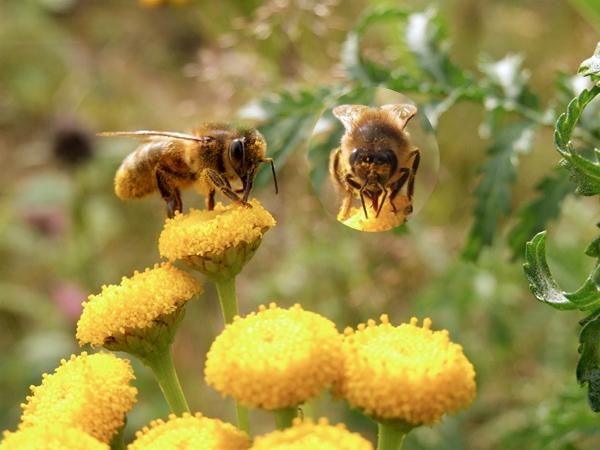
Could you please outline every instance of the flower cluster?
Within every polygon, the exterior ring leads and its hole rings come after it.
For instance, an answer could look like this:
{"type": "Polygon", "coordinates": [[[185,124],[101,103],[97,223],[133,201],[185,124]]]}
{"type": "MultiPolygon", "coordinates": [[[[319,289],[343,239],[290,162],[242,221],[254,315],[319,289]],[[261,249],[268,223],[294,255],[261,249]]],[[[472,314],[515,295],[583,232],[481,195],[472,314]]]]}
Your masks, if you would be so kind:
{"type": "Polygon", "coordinates": [[[135,378],[129,362],[107,353],[101,353],[90,355],[84,352],[78,356],[73,355],[69,360],[62,360],[60,365],[52,375],[44,374],[41,386],[31,386],[32,395],[27,397],[26,402],[22,405],[23,411],[19,427],[22,431],[27,428],[47,425],[51,424],[59,428],[77,428],[103,442],[109,442],[110,438],[125,424],[125,416],[136,402],[137,389],[128,383],[135,378]]]}
{"type": "Polygon", "coordinates": [[[250,441],[248,435],[229,424],[216,419],[211,419],[204,417],[199,412],[195,415],[185,413],[180,417],[171,414],[166,422],[160,419],[152,421],[149,427],[145,427],[136,433],[136,439],[127,449],[132,450],[194,449],[239,450],[247,450],[250,446],[250,441]]]}
{"type": "Polygon", "coordinates": [[[129,329],[142,329],[150,327],[158,317],[172,313],[194,296],[202,292],[202,288],[193,277],[168,263],[164,263],[142,272],[137,272],[130,278],[124,277],[120,285],[114,285],[104,286],[100,294],[90,296],[88,301],[83,303],[84,310],[78,323],[76,336],[81,344],[103,345],[106,340],[116,335],[125,333],[129,329]]]}
{"type": "Polygon", "coordinates": [[[256,438],[251,450],[311,450],[315,449],[324,450],[373,450],[371,443],[358,434],[349,432],[343,424],[339,424],[335,426],[331,426],[326,419],[322,419],[316,424],[309,420],[302,422],[297,419],[292,427],[282,431],[276,431],[264,436],[256,438]]]}
{"type": "Polygon", "coordinates": [[[471,403],[476,396],[475,369],[465,356],[461,346],[450,341],[447,330],[431,331],[431,319],[425,319],[422,327],[418,327],[416,318],[411,319],[410,323],[395,327],[390,324],[387,316],[382,314],[380,326],[371,320],[365,325],[359,325],[357,330],[347,329],[343,346],[344,360],[344,375],[337,389],[340,395],[347,399],[351,406],[360,408],[368,415],[378,419],[399,419],[413,426],[433,423],[440,420],[444,414],[451,414],[471,403]]]}
{"type": "Polygon", "coordinates": [[[295,406],[315,396],[324,388],[331,386],[338,378],[341,365],[341,349],[342,339],[333,322],[317,314],[303,310],[298,304],[289,309],[281,309],[273,303],[268,308],[261,306],[258,313],[253,313],[243,318],[237,317],[215,340],[207,356],[205,371],[206,382],[225,395],[231,396],[245,405],[272,410],[295,406]]]}

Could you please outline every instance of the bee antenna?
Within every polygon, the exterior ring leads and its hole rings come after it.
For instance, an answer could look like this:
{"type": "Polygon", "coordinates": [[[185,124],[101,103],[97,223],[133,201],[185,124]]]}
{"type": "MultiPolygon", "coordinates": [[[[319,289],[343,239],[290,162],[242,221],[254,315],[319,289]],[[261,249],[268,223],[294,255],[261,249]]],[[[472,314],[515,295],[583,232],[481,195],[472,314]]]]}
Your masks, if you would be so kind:
{"type": "Polygon", "coordinates": [[[271,169],[272,171],[272,175],[275,187],[275,193],[278,194],[278,183],[273,159],[271,158],[265,158],[261,161],[264,162],[270,163],[271,169]]]}

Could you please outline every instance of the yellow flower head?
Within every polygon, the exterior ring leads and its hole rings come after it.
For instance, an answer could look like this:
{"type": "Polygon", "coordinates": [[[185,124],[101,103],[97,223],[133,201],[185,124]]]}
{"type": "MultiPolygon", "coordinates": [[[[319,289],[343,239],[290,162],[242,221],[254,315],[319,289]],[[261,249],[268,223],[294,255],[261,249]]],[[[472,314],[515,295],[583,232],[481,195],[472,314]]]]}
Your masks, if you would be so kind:
{"type": "Polygon", "coordinates": [[[300,422],[297,418],[292,427],[282,431],[275,431],[266,435],[261,437],[257,437],[251,450],[312,450],[316,449],[323,450],[373,450],[371,443],[356,433],[349,432],[341,423],[336,426],[329,425],[326,419],[320,419],[318,424],[315,424],[310,421],[300,422]]]}
{"type": "Polygon", "coordinates": [[[123,277],[121,284],[104,286],[100,294],[90,296],[87,302],[83,303],[83,312],[78,323],[76,336],[82,346],[88,343],[95,346],[102,345],[108,340],[129,330],[141,330],[152,326],[158,317],[171,314],[178,310],[181,306],[195,295],[202,292],[201,285],[190,275],[174,267],[167,262],[140,273],[136,272],[131,278],[123,277]]]}
{"type": "Polygon", "coordinates": [[[4,439],[0,444],[0,450],[109,450],[109,445],[102,443],[82,430],[74,428],[67,428],[51,424],[47,424],[27,428],[14,432],[4,432],[4,439]]]}
{"type": "Polygon", "coordinates": [[[447,330],[431,331],[431,319],[426,318],[422,327],[417,326],[417,318],[412,318],[410,323],[395,327],[390,324],[386,315],[382,315],[380,326],[370,319],[367,325],[360,324],[357,331],[346,329],[343,350],[345,361],[344,375],[338,389],[340,394],[347,399],[351,406],[360,408],[368,415],[380,420],[396,419],[414,426],[433,423],[440,420],[444,414],[450,414],[470,404],[476,396],[475,373],[473,366],[465,356],[461,346],[450,341],[447,330]]]}
{"type": "Polygon", "coordinates": [[[395,199],[396,211],[394,212],[389,202],[386,201],[382,208],[378,217],[377,212],[368,204],[367,209],[368,217],[366,217],[362,208],[351,208],[350,215],[345,221],[342,216],[338,214],[338,220],[348,226],[359,231],[374,232],[378,232],[387,231],[397,227],[405,223],[408,216],[412,210],[411,203],[406,196],[399,196],[395,199]]]}
{"type": "Polygon", "coordinates": [[[274,226],[276,222],[269,212],[255,199],[250,201],[251,208],[234,203],[224,206],[218,203],[213,211],[192,209],[186,214],[178,214],[173,218],[167,220],[159,239],[159,249],[161,256],[173,261],[182,260],[194,269],[202,272],[209,276],[230,278],[240,272],[247,261],[251,258],[261,242],[264,233],[274,226]]]}
{"type": "Polygon", "coordinates": [[[185,412],[181,418],[171,414],[167,422],[160,419],[152,421],[150,426],[136,433],[136,440],[128,446],[128,450],[160,450],[169,449],[192,450],[200,449],[211,450],[244,450],[250,448],[250,441],[246,433],[229,424],[216,419],[205,418],[199,413],[193,416],[185,412]]]}
{"type": "Polygon", "coordinates": [[[31,386],[32,395],[27,397],[26,403],[21,405],[23,410],[19,429],[50,424],[57,428],[78,428],[103,442],[108,442],[111,438],[124,424],[126,415],[136,402],[137,389],[128,383],[135,378],[129,361],[117,357],[112,354],[104,353],[89,355],[84,352],[78,356],[72,355],[68,361],[62,360],[60,365],[52,375],[44,374],[42,384],[38,386],[31,386]]]}
{"type": "Polygon", "coordinates": [[[252,313],[244,318],[236,317],[214,341],[207,356],[205,371],[206,382],[223,394],[232,397],[245,405],[272,410],[295,406],[317,395],[322,389],[330,386],[340,375],[342,338],[331,321],[315,313],[304,311],[298,304],[289,309],[279,308],[273,303],[267,308],[261,306],[258,313],[252,313]]]}

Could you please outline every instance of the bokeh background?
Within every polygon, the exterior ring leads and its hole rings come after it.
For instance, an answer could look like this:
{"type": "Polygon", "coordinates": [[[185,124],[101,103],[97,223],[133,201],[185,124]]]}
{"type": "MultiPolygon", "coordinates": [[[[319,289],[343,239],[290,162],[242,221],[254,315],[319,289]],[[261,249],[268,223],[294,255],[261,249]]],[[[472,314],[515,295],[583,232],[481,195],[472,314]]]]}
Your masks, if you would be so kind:
{"type": "MultiPolygon", "coordinates": [[[[282,90],[313,89],[345,79],[339,56],[346,36],[364,9],[384,3],[377,0],[280,0],[256,1],[2,0],[0,7],[0,413],[0,429],[15,429],[29,384],[39,384],[42,372],[53,370],[61,358],[80,351],[73,335],[82,300],[102,286],[159,261],[156,242],[163,224],[163,204],[157,197],[122,203],[113,194],[113,175],[121,159],[135,147],[133,141],[95,138],[97,131],[148,129],[186,131],[203,121],[252,116],[261,125],[256,100],[282,90]]],[[[270,300],[287,306],[297,302],[336,321],[340,330],[387,312],[396,324],[413,316],[433,318],[434,328],[447,328],[477,368],[478,396],[473,407],[433,428],[419,429],[408,437],[406,449],[468,449],[513,448],[591,449],[600,446],[600,420],[588,409],[585,390],[576,385],[574,370],[577,359],[577,313],[559,313],[536,302],[528,290],[519,257],[514,259],[501,238],[475,262],[464,262],[460,256],[473,216],[473,192],[488,143],[477,132],[483,111],[474,105],[461,104],[442,117],[436,131],[442,161],[437,188],[405,234],[370,234],[351,231],[326,215],[310,187],[303,136],[296,136],[296,151],[277,169],[282,193],[276,197],[268,182],[254,191],[279,221],[237,282],[243,314],[270,300]]],[[[475,71],[481,53],[497,59],[508,53],[522,54],[532,85],[544,103],[553,97],[557,70],[575,73],[580,62],[591,54],[599,37],[599,22],[578,3],[556,0],[450,0],[402,2],[407,11],[436,7],[445,21],[455,63],[475,71]]],[[[204,385],[202,373],[206,350],[222,326],[215,290],[207,284],[205,294],[190,305],[175,346],[175,360],[193,410],[233,421],[232,404],[204,385]]],[[[574,289],[593,265],[592,258],[581,258],[584,247],[597,235],[593,225],[600,209],[593,200],[570,197],[563,205],[560,219],[550,224],[549,258],[554,272],[565,288],[574,289]]],[[[539,130],[532,153],[522,156],[513,195],[515,205],[532,198],[535,184],[553,169],[558,159],[552,144],[552,128],[539,130]]],[[[128,435],[152,419],[167,414],[167,407],[147,368],[135,363],[140,401],[128,419],[128,435]]],[[[306,407],[305,413],[347,423],[350,428],[373,438],[376,426],[326,395],[306,407]]],[[[365,44],[365,54],[402,66],[403,46],[396,30],[385,26],[373,30],[365,44]]],[[[270,417],[257,412],[252,421],[256,432],[270,430],[270,417]]],[[[193,191],[184,197],[184,206],[204,204],[193,191]]]]}

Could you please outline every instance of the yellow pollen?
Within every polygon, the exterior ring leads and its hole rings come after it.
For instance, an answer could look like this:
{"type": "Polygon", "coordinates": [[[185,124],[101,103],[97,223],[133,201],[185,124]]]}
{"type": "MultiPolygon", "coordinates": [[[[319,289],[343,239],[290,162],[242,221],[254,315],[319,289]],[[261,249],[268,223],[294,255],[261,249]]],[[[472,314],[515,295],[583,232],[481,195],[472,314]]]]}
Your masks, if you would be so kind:
{"type": "Polygon", "coordinates": [[[407,217],[411,212],[406,212],[410,202],[406,196],[398,196],[395,201],[396,205],[396,212],[393,211],[390,203],[386,201],[378,217],[376,212],[369,204],[367,207],[368,218],[365,217],[362,207],[358,208],[353,207],[350,212],[350,216],[346,220],[342,220],[341,215],[338,215],[338,220],[348,226],[359,231],[376,232],[388,231],[401,225],[406,222],[407,217]]]}
{"type": "Polygon", "coordinates": [[[219,420],[204,417],[198,412],[195,416],[185,412],[181,418],[171,414],[166,422],[161,419],[154,420],[140,431],[136,432],[136,440],[128,446],[128,450],[196,449],[217,450],[244,450],[250,448],[250,441],[247,434],[232,425],[219,420]]]}
{"type": "Polygon", "coordinates": [[[68,428],[51,424],[46,424],[26,428],[13,432],[4,431],[3,435],[4,439],[0,444],[0,450],[109,450],[109,445],[102,443],[82,430],[75,428],[68,428]]]}
{"type": "Polygon", "coordinates": [[[415,317],[409,323],[395,327],[384,321],[378,326],[361,327],[354,333],[345,333],[343,349],[344,359],[344,373],[342,380],[336,388],[337,393],[346,398],[352,407],[360,408],[368,415],[377,419],[398,419],[415,426],[437,422],[446,414],[452,414],[469,405],[476,396],[475,373],[473,366],[465,356],[461,346],[450,341],[448,331],[431,331],[431,319],[427,318],[423,321],[423,327],[419,327],[415,317]]]}
{"type": "Polygon", "coordinates": [[[316,425],[310,420],[303,422],[295,420],[293,426],[283,431],[275,431],[264,436],[256,438],[251,450],[313,450],[317,449],[322,450],[373,450],[372,444],[358,434],[350,432],[341,424],[334,426],[329,425],[327,419],[320,419],[316,425]]]}
{"type": "Polygon", "coordinates": [[[128,383],[135,378],[129,361],[118,358],[112,354],[102,353],[90,355],[84,352],[78,356],[73,355],[68,361],[63,359],[53,375],[44,374],[42,384],[32,389],[33,395],[27,397],[27,402],[22,405],[23,412],[19,429],[48,424],[60,428],[77,428],[93,436],[103,442],[109,442],[110,438],[123,426],[127,412],[132,408],[136,401],[137,389],[128,383]]]}
{"type": "Polygon", "coordinates": [[[161,256],[173,261],[193,256],[208,257],[212,255],[221,253],[230,248],[243,244],[250,244],[262,239],[263,234],[277,224],[270,213],[264,209],[258,200],[254,199],[249,202],[253,206],[249,208],[234,204],[224,206],[218,202],[213,211],[192,209],[186,214],[178,214],[173,218],[167,220],[159,239],[159,249],[161,256]]]}
{"type": "Polygon", "coordinates": [[[90,344],[94,346],[100,346],[109,338],[117,334],[122,334],[128,329],[144,329],[150,327],[159,316],[172,313],[197,294],[202,293],[202,286],[189,274],[176,268],[169,263],[164,263],[140,273],[136,271],[131,278],[123,277],[120,285],[104,286],[100,294],[90,296],[87,302],[83,303],[83,312],[78,323],[76,336],[81,345],[90,344]]]}
{"type": "Polygon", "coordinates": [[[341,364],[341,336],[331,321],[315,313],[304,311],[299,305],[284,310],[271,303],[268,309],[259,307],[259,313],[253,313],[228,325],[213,343],[207,357],[205,372],[206,381],[224,395],[230,396],[246,405],[271,410],[295,406],[317,395],[324,388],[330,387],[340,376],[341,364]]]}

